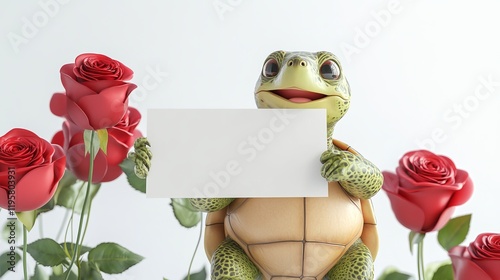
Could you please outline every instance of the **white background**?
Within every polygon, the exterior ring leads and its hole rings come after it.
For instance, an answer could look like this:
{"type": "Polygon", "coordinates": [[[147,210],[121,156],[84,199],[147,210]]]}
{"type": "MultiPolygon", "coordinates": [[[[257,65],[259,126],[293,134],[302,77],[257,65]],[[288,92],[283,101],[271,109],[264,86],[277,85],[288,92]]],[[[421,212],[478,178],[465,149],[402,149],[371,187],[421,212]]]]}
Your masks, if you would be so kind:
{"type": "MultiPolygon", "coordinates": [[[[477,188],[470,201],[457,209],[455,215],[474,213],[468,243],[480,232],[500,232],[498,196],[499,192],[500,94],[500,21],[497,1],[445,1],[415,0],[339,1],[244,1],[240,0],[176,1],[61,1],[49,0],[17,2],[3,0],[0,15],[0,57],[1,68],[0,135],[15,127],[27,128],[48,139],[61,127],[62,119],[51,115],[48,104],[52,94],[63,89],[59,79],[59,68],[84,52],[103,53],[123,62],[135,71],[134,82],[140,86],[129,102],[145,114],[147,108],[255,108],[253,90],[264,58],[273,50],[329,50],[339,55],[352,88],[352,108],[336,127],[336,137],[350,144],[383,170],[394,170],[401,155],[408,151],[420,148],[423,140],[436,135],[436,140],[424,147],[452,158],[458,167],[469,171],[477,188]],[[473,95],[482,78],[496,81],[490,91],[482,91],[485,95],[473,95]],[[17,45],[8,38],[25,39],[17,45]],[[57,3],[46,10],[44,3],[57,3]],[[228,9],[222,12],[214,6],[224,6],[228,9]],[[26,29],[32,23],[36,29],[26,29]]],[[[86,244],[93,246],[101,242],[114,241],[147,258],[124,274],[105,279],[183,279],[198,235],[198,229],[183,229],[175,220],[167,199],[148,199],[128,186],[123,176],[114,182],[104,185],[94,201],[86,244]]],[[[410,255],[407,244],[408,230],[399,225],[392,212],[386,195],[381,191],[374,199],[381,237],[381,248],[376,264],[376,276],[387,266],[395,266],[416,275],[415,256],[410,255]]],[[[429,233],[425,245],[425,261],[446,260],[447,254],[437,246],[435,233],[429,233]]],[[[43,216],[44,235],[55,237],[64,210],[43,216]]],[[[208,262],[200,251],[193,264],[196,271],[208,262]]],[[[32,242],[40,236],[37,225],[29,237],[32,242]]],[[[145,131],[147,115],[139,128],[145,131]]],[[[5,220],[7,215],[2,210],[0,219],[5,220]]],[[[21,279],[20,273],[9,279],[21,279]]],[[[1,242],[0,251],[7,247],[1,242]]]]}

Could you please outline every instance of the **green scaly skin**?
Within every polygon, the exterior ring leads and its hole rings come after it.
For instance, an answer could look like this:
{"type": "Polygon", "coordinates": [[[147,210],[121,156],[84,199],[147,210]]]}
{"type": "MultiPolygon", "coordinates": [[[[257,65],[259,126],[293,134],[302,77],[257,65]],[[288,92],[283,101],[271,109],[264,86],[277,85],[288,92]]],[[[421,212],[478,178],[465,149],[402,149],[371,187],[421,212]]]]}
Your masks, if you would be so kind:
{"type": "Polygon", "coordinates": [[[260,279],[260,273],[257,267],[255,266],[242,249],[237,243],[229,238],[227,238],[215,251],[211,261],[212,266],[211,271],[212,269],[211,279],[230,280],[251,280],[260,279]]]}
{"type": "Polygon", "coordinates": [[[373,263],[371,254],[368,248],[364,245],[359,238],[347,251],[344,255],[334,267],[327,273],[326,278],[328,280],[362,279],[374,279],[373,263]]]}
{"type": "Polygon", "coordinates": [[[192,206],[196,209],[203,212],[214,212],[222,209],[228,205],[233,201],[234,201],[234,198],[190,198],[189,200],[192,206]]]}
{"type": "MultiPolygon", "coordinates": [[[[318,53],[277,51],[270,54],[263,65],[263,71],[257,83],[255,94],[255,99],[259,108],[326,108],[327,112],[328,149],[321,156],[320,160],[322,164],[321,175],[328,181],[338,181],[341,186],[353,196],[363,199],[371,198],[380,190],[383,180],[380,170],[369,161],[361,156],[339,149],[332,144],[332,135],[335,124],[341,119],[348,109],[350,104],[350,88],[337,58],[329,52],[316,52],[318,53]],[[330,63],[334,64],[331,78],[325,78],[323,65],[330,63]],[[269,62],[277,67],[268,67],[269,62]]],[[[254,280],[260,278],[258,270],[237,243],[228,238],[217,248],[212,259],[212,280],[254,280]]],[[[348,280],[373,279],[373,261],[369,250],[359,239],[349,248],[339,261],[327,274],[326,279],[330,280],[339,279],[348,280]]],[[[202,199],[191,199],[192,206],[202,211],[216,211],[222,209],[231,203],[233,199],[223,198],[204,198],[202,199]]]]}
{"type": "Polygon", "coordinates": [[[323,165],[321,171],[321,175],[329,181],[338,181],[343,188],[352,195],[358,198],[364,199],[368,199],[374,196],[380,189],[383,182],[383,177],[379,169],[373,164],[362,157],[349,152],[333,148],[324,152],[321,156],[320,160],[323,165]]]}

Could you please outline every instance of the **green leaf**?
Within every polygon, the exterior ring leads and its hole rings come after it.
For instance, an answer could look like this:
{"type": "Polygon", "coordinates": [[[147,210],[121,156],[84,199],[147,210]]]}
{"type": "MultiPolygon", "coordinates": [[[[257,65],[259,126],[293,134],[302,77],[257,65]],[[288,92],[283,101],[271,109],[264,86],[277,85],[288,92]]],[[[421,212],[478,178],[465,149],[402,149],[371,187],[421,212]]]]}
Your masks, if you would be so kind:
{"type": "Polygon", "coordinates": [[[39,265],[37,265],[35,266],[34,275],[29,278],[29,280],[49,280],[49,276],[41,269],[39,265]]]}
{"type": "Polygon", "coordinates": [[[146,191],[146,179],[142,179],[137,176],[134,171],[135,163],[127,157],[120,165],[121,168],[126,175],[129,183],[133,188],[143,193],[147,192],[146,191]]]}
{"type": "Polygon", "coordinates": [[[53,240],[48,238],[43,238],[45,239],[40,239],[33,242],[27,245],[27,252],[40,264],[46,266],[56,266],[64,262],[66,258],[66,256],[63,250],[60,245],[53,240]]]}
{"type": "MultiPolygon", "coordinates": [[[[55,194],[45,205],[40,208],[39,207],[36,211],[37,216],[42,213],[44,213],[53,210],[56,204],[55,203],[55,194]]],[[[56,191],[57,193],[57,190],[56,191]]]]}
{"type": "MultiPolygon", "coordinates": [[[[57,199],[57,205],[59,205],[69,209],[73,209],[73,205],[75,213],[81,213],[85,197],[87,186],[86,187],[87,182],[77,181],[81,184],[74,184],[61,189],[57,199]]],[[[101,184],[91,184],[90,189],[90,202],[94,198],[100,188],[101,184]]],[[[86,204],[90,206],[90,203],[86,204]]]]}
{"type": "Polygon", "coordinates": [[[35,223],[37,215],[37,211],[35,210],[31,210],[33,211],[16,212],[16,215],[20,222],[25,226],[28,231],[31,231],[35,223]]]}
{"type": "Polygon", "coordinates": [[[10,244],[16,244],[19,239],[22,235],[22,223],[17,219],[7,219],[5,223],[2,228],[3,228],[2,233],[2,240],[6,241],[10,244]],[[12,243],[9,242],[14,242],[12,243]]]}
{"type": "Polygon", "coordinates": [[[14,273],[17,269],[16,264],[21,260],[21,256],[16,252],[14,250],[10,250],[10,251],[3,252],[0,256],[0,277],[2,277],[6,272],[14,270],[14,273]]]}
{"type": "Polygon", "coordinates": [[[54,275],[63,275],[64,273],[64,267],[61,263],[61,265],[54,266],[52,267],[52,271],[54,275]]]}
{"type": "MultiPolygon", "coordinates": [[[[204,266],[200,271],[190,275],[190,280],[206,280],[207,278],[206,270],[204,266]]],[[[188,276],[187,276],[182,280],[187,280],[188,278],[188,276]]]]}
{"type": "MultiPolygon", "coordinates": [[[[66,280],[66,273],[68,272],[66,272],[63,274],[58,275],[54,274],[49,277],[49,280],[66,280]]],[[[67,280],[78,280],[78,276],[74,273],[76,272],[71,271],[70,274],[69,279],[67,280]]]]}
{"type": "Polygon", "coordinates": [[[107,154],[108,138],[108,133],[107,129],[99,129],[101,130],[97,130],[97,134],[99,142],[99,145],[100,149],[105,153],[103,154],[107,154]]]}
{"type": "Polygon", "coordinates": [[[93,263],[81,262],[80,267],[80,275],[81,279],[104,280],[103,279],[103,277],[101,273],[97,267],[93,263]]]}
{"type": "Polygon", "coordinates": [[[413,245],[417,244],[423,240],[425,236],[425,233],[422,233],[411,231],[409,235],[409,241],[410,251],[412,255],[413,253],[413,245]]]}
{"type": "Polygon", "coordinates": [[[432,278],[432,280],[453,280],[453,269],[451,264],[445,264],[437,269],[432,278]]]}
{"type": "MultiPolygon", "coordinates": [[[[75,243],[67,242],[62,242],[64,243],[60,243],[61,248],[63,248],[63,250],[67,250],[70,256],[72,256],[74,252],[73,250],[76,246],[75,243]]],[[[80,248],[80,256],[86,253],[92,249],[91,247],[86,246],[82,245],[80,248]]]]}
{"type": "Polygon", "coordinates": [[[201,212],[195,209],[191,204],[187,198],[172,198],[170,204],[172,207],[176,218],[183,227],[190,228],[196,226],[200,221],[202,216],[201,212]]]}
{"type": "Polygon", "coordinates": [[[443,266],[451,263],[450,259],[443,261],[431,262],[425,265],[424,278],[424,279],[431,280],[438,269],[443,266]]]}
{"type": "Polygon", "coordinates": [[[60,181],[59,180],[58,186],[53,198],[56,205],[61,205],[57,203],[58,199],[60,193],[65,191],[65,189],[77,183],[78,179],[75,176],[70,170],[66,169],[66,170],[63,176],[60,181]]]}
{"type": "Polygon", "coordinates": [[[118,244],[114,243],[101,243],[91,250],[89,252],[88,257],[88,261],[95,264],[98,269],[103,272],[110,274],[116,274],[121,273],[139,262],[145,258],[132,252],[118,244]]]}
{"type": "Polygon", "coordinates": [[[451,219],[438,233],[438,241],[441,246],[447,251],[453,247],[458,245],[464,241],[469,231],[471,218],[471,214],[451,219]]]}
{"type": "Polygon", "coordinates": [[[410,274],[403,273],[399,271],[396,268],[390,267],[384,270],[382,274],[378,279],[379,280],[407,280],[414,279],[413,276],[409,275],[410,274]]]}
{"type": "Polygon", "coordinates": [[[89,153],[90,153],[92,147],[92,153],[90,159],[94,160],[100,148],[100,143],[98,135],[94,130],[85,130],[84,133],[85,154],[85,155],[89,153]]]}

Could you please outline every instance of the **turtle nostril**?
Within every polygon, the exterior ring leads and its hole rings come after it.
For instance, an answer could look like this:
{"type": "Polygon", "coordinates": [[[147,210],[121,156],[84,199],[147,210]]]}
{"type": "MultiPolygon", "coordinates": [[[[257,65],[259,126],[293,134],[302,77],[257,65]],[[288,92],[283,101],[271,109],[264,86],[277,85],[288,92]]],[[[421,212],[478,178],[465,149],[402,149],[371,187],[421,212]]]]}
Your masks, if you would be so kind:
{"type": "Polygon", "coordinates": [[[306,61],[299,58],[294,58],[290,59],[287,63],[287,65],[290,67],[296,65],[294,66],[299,66],[299,65],[303,67],[307,66],[307,62],[306,61]]]}

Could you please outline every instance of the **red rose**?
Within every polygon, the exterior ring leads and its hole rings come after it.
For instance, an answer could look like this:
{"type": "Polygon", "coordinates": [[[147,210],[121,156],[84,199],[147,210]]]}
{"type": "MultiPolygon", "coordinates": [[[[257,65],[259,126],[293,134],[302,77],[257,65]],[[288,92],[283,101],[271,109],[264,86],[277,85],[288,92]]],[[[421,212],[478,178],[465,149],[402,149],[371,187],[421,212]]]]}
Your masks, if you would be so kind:
{"type": "Polygon", "coordinates": [[[448,157],[436,155],[431,152],[423,150],[407,152],[400,160],[395,173],[384,171],[384,183],[382,188],[386,191],[391,203],[392,208],[399,222],[404,226],[415,232],[429,232],[439,230],[447,223],[454,211],[454,207],[464,203],[472,196],[473,184],[466,171],[458,169],[448,157]]]}
{"type": "MultiPolygon", "coordinates": [[[[122,171],[119,165],[127,156],[130,149],[133,145],[135,140],[142,135],[136,128],[139,123],[142,115],[134,108],[130,107],[120,122],[113,127],[107,128],[108,134],[108,139],[107,154],[104,154],[102,150],[98,152],[94,160],[93,179],[94,183],[108,182],[113,180],[120,176],[122,171]]],[[[67,157],[67,168],[73,172],[77,178],[84,181],[88,181],[88,176],[90,164],[89,154],[85,155],[85,147],[82,128],[81,128],[65,120],[63,124],[63,129],[55,134],[51,142],[61,145],[66,153],[67,157]]]]}
{"type": "Polygon", "coordinates": [[[456,280],[463,280],[474,279],[489,280],[500,279],[500,234],[496,233],[482,233],[467,247],[461,246],[457,246],[449,250],[449,255],[451,259],[454,273],[456,280]]]}
{"type": "Polygon", "coordinates": [[[94,130],[111,127],[117,124],[122,118],[127,111],[128,105],[128,97],[132,90],[136,88],[135,84],[123,82],[132,78],[133,71],[121,63],[106,56],[98,54],[81,54],[76,58],[75,63],[63,65],[60,71],[62,83],[67,93],[55,93],[50,102],[50,107],[53,114],[64,117],[83,129],[94,130]]]}
{"type": "Polygon", "coordinates": [[[65,156],[61,147],[56,145],[52,145],[32,132],[28,130],[16,128],[11,130],[6,135],[0,137],[0,207],[6,209],[11,209],[17,212],[29,211],[37,209],[43,206],[51,199],[55,192],[59,181],[63,176],[65,169],[65,156]]]}

